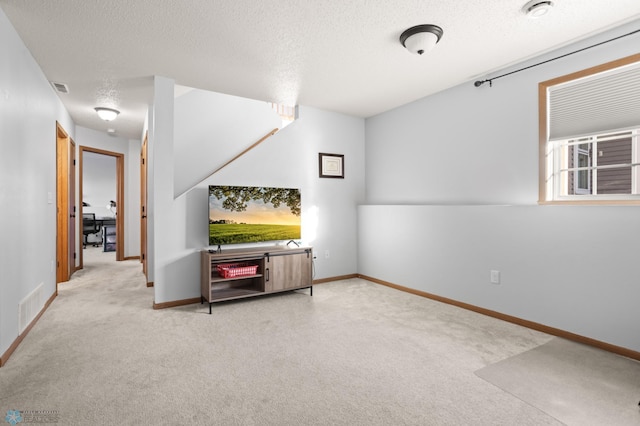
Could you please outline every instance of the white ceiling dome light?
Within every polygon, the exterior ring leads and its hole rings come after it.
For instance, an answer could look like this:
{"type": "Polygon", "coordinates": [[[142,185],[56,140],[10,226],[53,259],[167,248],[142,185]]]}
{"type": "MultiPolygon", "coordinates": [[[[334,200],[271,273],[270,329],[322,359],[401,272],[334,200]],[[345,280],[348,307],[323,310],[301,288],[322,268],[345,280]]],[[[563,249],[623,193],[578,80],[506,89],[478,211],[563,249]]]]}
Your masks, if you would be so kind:
{"type": "Polygon", "coordinates": [[[553,7],[553,1],[548,1],[532,0],[525,4],[522,10],[528,17],[533,18],[538,18],[542,16],[547,14],[553,7]]]}
{"type": "Polygon", "coordinates": [[[119,114],[120,112],[117,110],[112,108],[102,107],[95,107],[94,109],[100,118],[105,121],[111,121],[115,119],[119,114]]]}
{"type": "Polygon", "coordinates": [[[420,55],[431,50],[440,40],[443,34],[442,28],[435,25],[427,24],[412,27],[403,32],[400,37],[400,43],[412,53],[420,55]]]}

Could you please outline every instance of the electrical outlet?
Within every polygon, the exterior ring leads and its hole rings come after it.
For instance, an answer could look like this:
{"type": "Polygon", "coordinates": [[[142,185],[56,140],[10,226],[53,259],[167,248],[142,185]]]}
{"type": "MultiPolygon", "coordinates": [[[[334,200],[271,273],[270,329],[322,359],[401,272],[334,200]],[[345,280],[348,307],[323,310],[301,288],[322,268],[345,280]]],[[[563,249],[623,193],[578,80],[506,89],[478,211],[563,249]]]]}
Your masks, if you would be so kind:
{"type": "Polygon", "coordinates": [[[490,282],[493,284],[500,284],[500,271],[496,270],[491,270],[490,273],[490,282]]]}
{"type": "Polygon", "coordinates": [[[324,255],[325,253],[325,259],[329,259],[330,257],[330,252],[329,250],[325,250],[324,255]]]}

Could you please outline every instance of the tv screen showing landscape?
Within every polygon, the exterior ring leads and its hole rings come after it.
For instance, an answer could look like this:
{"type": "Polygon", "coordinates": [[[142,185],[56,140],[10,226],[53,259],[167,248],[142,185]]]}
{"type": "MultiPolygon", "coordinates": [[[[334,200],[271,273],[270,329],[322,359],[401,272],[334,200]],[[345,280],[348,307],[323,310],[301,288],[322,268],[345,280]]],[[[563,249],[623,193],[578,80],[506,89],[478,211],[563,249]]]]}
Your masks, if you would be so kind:
{"type": "Polygon", "coordinates": [[[222,186],[210,185],[209,190],[208,202],[209,206],[209,245],[235,244],[285,240],[296,240],[301,238],[301,203],[300,190],[292,188],[257,187],[235,186],[222,186]]]}

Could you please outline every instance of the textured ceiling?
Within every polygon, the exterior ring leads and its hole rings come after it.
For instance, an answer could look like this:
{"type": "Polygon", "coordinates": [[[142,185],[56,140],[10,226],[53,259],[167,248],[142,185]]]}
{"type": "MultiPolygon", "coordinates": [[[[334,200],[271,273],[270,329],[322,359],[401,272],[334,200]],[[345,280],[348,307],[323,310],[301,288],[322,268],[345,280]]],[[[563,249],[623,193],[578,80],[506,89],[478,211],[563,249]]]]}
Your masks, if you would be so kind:
{"type": "Polygon", "coordinates": [[[0,5],[50,81],[68,84],[69,94],[58,94],[77,125],[103,131],[112,126],[120,136],[140,139],[147,107],[152,95],[152,75],[174,78],[176,84],[272,102],[306,105],[362,117],[369,117],[444,89],[473,79],[549,50],[640,18],[640,0],[554,0],[555,8],[547,15],[538,19],[527,18],[521,11],[526,0],[301,0],[293,2],[278,0],[108,0],[0,0],[0,5]],[[442,40],[431,52],[422,56],[412,55],[399,44],[398,37],[406,29],[417,24],[437,24],[445,30],[442,40]],[[108,125],[97,118],[92,108],[99,105],[113,106],[121,111],[120,117],[108,125]]]}

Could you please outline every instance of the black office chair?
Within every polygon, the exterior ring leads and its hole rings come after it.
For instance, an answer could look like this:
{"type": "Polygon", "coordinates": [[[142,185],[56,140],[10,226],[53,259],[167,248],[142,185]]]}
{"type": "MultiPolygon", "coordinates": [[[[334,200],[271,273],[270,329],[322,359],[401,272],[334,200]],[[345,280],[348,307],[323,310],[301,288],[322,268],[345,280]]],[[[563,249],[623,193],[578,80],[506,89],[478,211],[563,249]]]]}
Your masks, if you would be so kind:
{"type": "MultiPolygon", "coordinates": [[[[84,237],[83,244],[83,248],[86,248],[88,241],[88,235],[97,234],[99,230],[97,224],[95,217],[95,213],[83,213],[83,233],[84,237]]],[[[96,245],[94,242],[94,246],[96,245]]]]}

